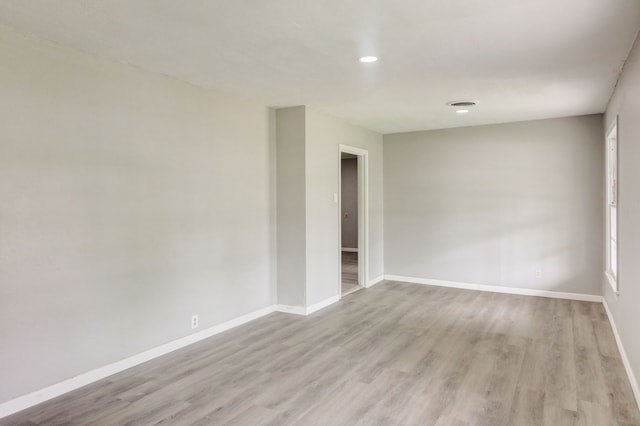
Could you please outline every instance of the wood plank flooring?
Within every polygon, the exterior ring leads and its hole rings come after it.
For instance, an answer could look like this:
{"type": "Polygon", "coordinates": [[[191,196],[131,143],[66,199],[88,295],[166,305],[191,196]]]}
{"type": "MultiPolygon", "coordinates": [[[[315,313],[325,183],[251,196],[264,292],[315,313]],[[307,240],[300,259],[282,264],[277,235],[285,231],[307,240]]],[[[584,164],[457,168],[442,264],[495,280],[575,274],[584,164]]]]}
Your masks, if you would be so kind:
{"type": "Polygon", "coordinates": [[[340,302],[307,317],[275,313],[1,420],[0,425],[456,425],[640,425],[639,413],[602,304],[471,291],[393,282],[386,282],[346,297],[340,302]]]}
{"type": "Polygon", "coordinates": [[[358,283],[358,252],[342,252],[342,295],[348,295],[361,288],[358,283]]]}

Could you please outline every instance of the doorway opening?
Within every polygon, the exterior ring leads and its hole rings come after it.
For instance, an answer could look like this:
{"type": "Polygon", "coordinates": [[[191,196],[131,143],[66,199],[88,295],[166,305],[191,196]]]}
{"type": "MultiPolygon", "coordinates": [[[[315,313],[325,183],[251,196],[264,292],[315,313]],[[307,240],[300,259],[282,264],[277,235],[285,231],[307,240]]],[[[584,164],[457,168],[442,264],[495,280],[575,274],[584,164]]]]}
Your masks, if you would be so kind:
{"type": "Polygon", "coordinates": [[[366,287],[367,241],[366,237],[367,207],[366,186],[367,172],[367,151],[352,147],[340,145],[340,219],[341,295],[345,296],[366,287]]]}

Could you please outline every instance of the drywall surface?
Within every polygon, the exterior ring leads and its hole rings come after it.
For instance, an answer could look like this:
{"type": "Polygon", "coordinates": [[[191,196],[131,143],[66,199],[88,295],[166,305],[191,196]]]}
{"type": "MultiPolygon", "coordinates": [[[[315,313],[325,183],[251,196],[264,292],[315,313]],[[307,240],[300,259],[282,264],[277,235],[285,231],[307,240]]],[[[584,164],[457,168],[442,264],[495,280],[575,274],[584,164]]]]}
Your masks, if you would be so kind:
{"type": "Polygon", "coordinates": [[[334,202],[334,195],[339,192],[340,155],[339,144],[347,145],[367,150],[369,158],[369,248],[368,279],[372,279],[384,273],[383,256],[383,204],[382,136],[372,131],[345,123],[340,120],[317,112],[307,106],[306,111],[306,201],[307,287],[306,302],[308,306],[340,294],[340,245],[339,225],[340,215],[338,203],[334,202]]]}
{"type": "Polygon", "coordinates": [[[586,114],[604,110],[640,21],[640,2],[635,0],[435,1],[356,1],[334,0],[310,1],[282,0],[277,1],[39,0],[1,0],[0,22],[20,27],[53,40],[133,64],[145,69],[176,76],[205,87],[218,88],[257,99],[267,105],[297,105],[303,100],[329,114],[383,133],[453,127],[466,123],[481,124],[586,114]],[[473,96],[484,102],[483,112],[461,120],[441,104],[458,96],[473,96]],[[381,54],[378,64],[357,64],[358,55],[381,54]]]}
{"type": "MultiPolygon", "coordinates": [[[[640,44],[637,40],[628,58],[613,96],[607,109],[604,122],[607,131],[618,115],[618,271],[619,297],[615,295],[603,274],[604,266],[600,268],[598,277],[602,277],[602,291],[615,323],[635,376],[636,382],[640,379],[640,339],[638,339],[638,325],[640,321],[640,157],[640,84],[640,44]]],[[[604,151],[605,134],[601,132],[602,150],[604,151]]]]}
{"type": "Polygon", "coordinates": [[[306,240],[305,181],[305,107],[300,106],[276,110],[277,136],[276,154],[277,162],[277,273],[278,303],[291,306],[305,306],[306,282],[306,240]]]}
{"type": "Polygon", "coordinates": [[[341,222],[342,220],[341,228],[342,234],[341,243],[343,248],[358,248],[358,205],[357,158],[341,159],[341,222]]]}
{"type": "Polygon", "coordinates": [[[575,293],[599,294],[603,260],[603,160],[601,115],[586,116],[444,130],[384,135],[385,274],[490,285],[575,293]],[[535,270],[541,270],[542,276],[536,279],[535,270]]]}
{"type": "Polygon", "coordinates": [[[200,330],[273,304],[273,263],[273,156],[271,152],[274,118],[270,109],[241,99],[214,94],[188,84],[83,53],[0,27],[0,115],[2,119],[0,150],[0,403],[192,333],[190,315],[199,314],[200,330]]]}

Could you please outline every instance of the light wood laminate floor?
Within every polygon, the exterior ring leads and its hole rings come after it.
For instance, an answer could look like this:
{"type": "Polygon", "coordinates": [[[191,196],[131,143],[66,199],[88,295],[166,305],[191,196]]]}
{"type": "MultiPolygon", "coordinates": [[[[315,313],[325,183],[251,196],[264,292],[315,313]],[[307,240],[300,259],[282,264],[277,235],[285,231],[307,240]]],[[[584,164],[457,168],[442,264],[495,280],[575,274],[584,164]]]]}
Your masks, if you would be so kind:
{"type": "Polygon", "coordinates": [[[346,297],[340,302],[307,317],[275,313],[1,420],[2,425],[63,425],[72,424],[125,425],[443,425],[640,425],[640,416],[602,304],[471,291],[393,282],[385,282],[346,297]]]}
{"type": "Polygon", "coordinates": [[[352,293],[362,288],[358,284],[358,252],[341,252],[342,268],[342,279],[341,283],[343,297],[344,296],[352,293]]]}

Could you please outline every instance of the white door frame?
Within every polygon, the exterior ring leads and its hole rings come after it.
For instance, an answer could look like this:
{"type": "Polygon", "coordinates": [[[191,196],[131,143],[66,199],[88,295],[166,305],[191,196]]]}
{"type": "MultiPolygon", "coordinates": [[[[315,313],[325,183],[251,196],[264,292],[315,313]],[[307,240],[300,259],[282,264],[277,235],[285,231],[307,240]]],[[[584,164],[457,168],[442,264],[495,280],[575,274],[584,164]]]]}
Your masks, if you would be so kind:
{"type": "MultiPolygon", "coordinates": [[[[339,247],[340,259],[342,255],[342,212],[341,199],[342,195],[341,180],[342,173],[341,168],[342,153],[347,153],[357,156],[358,183],[358,282],[361,287],[366,288],[368,283],[369,239],[369,198],[368,189],[369,185],[368,178],[368,151],[364,149],[342,144],[340,143],[338,157],[340,166],[339,169],[339,194],[338,198],[339,204],[339,247]]],[[[339,275],[340,295],[342,294],[342,263],[340,260],[339,275]]]]}

